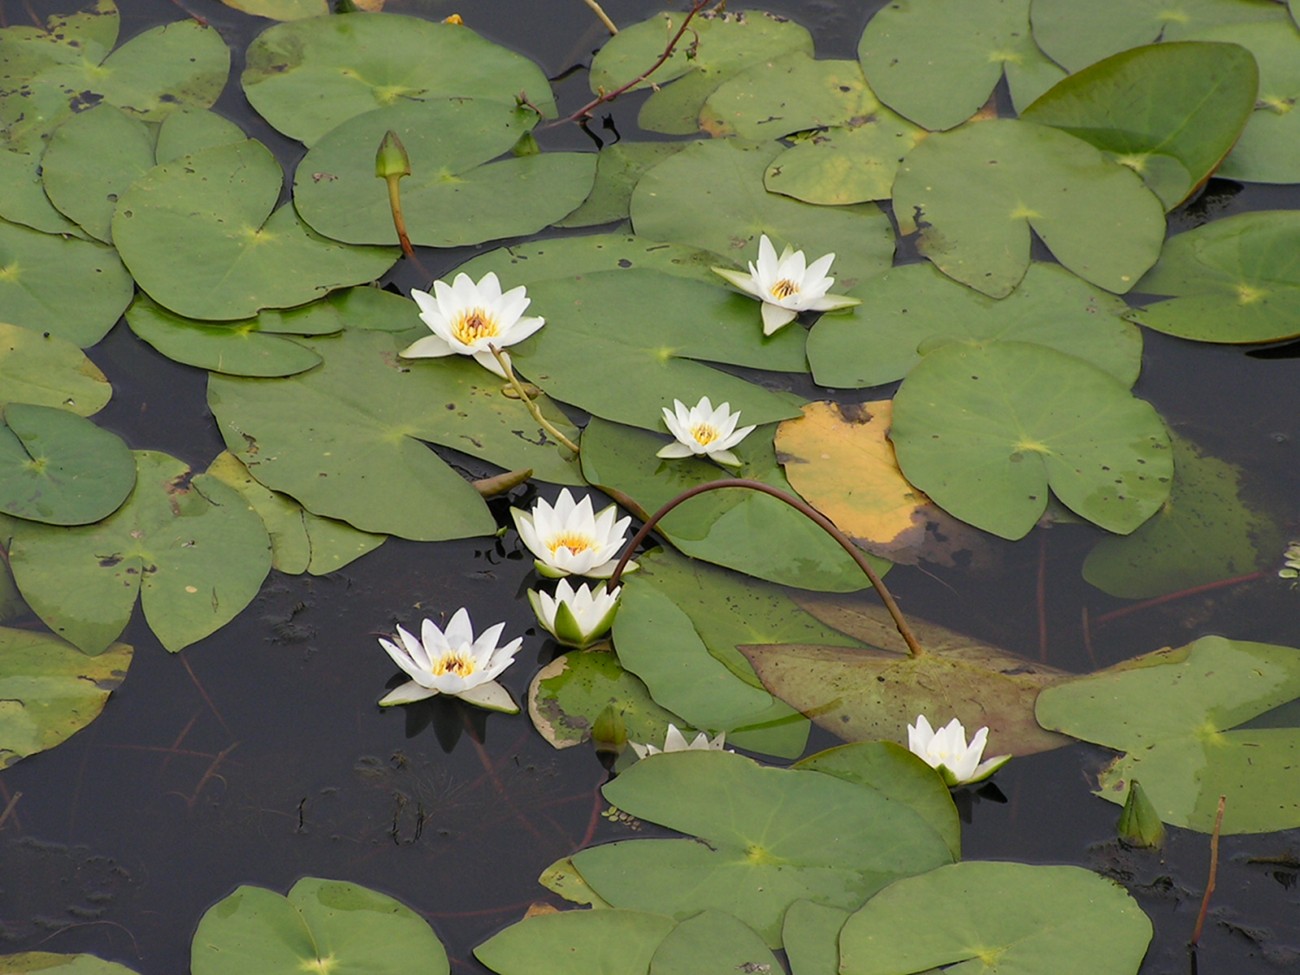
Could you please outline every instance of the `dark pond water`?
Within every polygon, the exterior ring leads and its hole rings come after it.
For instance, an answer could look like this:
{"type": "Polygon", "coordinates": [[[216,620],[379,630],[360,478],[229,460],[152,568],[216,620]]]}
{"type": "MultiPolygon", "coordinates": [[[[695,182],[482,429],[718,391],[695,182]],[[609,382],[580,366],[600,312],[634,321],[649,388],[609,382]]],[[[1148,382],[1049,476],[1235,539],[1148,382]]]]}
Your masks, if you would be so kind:
{"type": "MultiPolygon", "coordinates": [[[[0,950],[90,951],[148,974],[186,971],[191,933],[204,910],[243,882],[283,891],[303,874],[346,879],[387,891],[426,916],[449,948],[455,972],[480,971],[470,949],[545,894],[534,879],[546,865],[589,841],[626,836],[626,827],[601,817],[603,768],[586,748],[556,753],[519,717],[488,716],[455,703],[382,712],[373,704],[394,671],[374,639],[394,624],[466,605],[477,621],[507,620],[507,633],[527,633],[524,650],[504,681],[518,698],[555,647],[539,635],[523,596],[532,560],[520,558],[513,532],[504,540],[422,545],[395,541],[327,579],[272,577],[251,607],[221,632],[176,656],[167,654],[137,618],[123,638],[138,649],[128,679],[97,722],[65,744],[0,773],[0,806],[22,793],[0,835],[0,950]]],[[[1030,656],[1038,656],[1043,635],[1051,663],[1079,671],[1209,633],[1296,645],[1299,596],[1270,576],[1092,625],[1090,651],[1080,622],[1126,605],[1084,585],[1078,568],[1094,536],[1084,528],[1059,528],[1001,548],[997,574],[895,572],[890,581],[906,609],[1030,656]]],[[[1112,839],[1117,808],[1089,795],[1091,781],[1107,754],[1081,746],[1013,762],[997,776],[997,792],[963,797],[965,856],[1088,865],[1126,883],[1158,929],[1143,975],[1190,970],[1186,951],[1208,865],[1208,837],[1174,830],[1164,855],[1122,853],[1112,839]]],[[[1294,347],[1267,354],[1187,343],[1148,333],[1144,376],[1137,388],[1176,430],[1253,473],[1296,508],[1300,364],[1294,347]]],[[[1226,838],[1211,920],[1198,957],[1201,972],[1270,973],[1300,967],[1300,833],[1226,838]]],[[[205,373],[164,361],[121,326],[89,354],[114,382],[115,401],[98,419],[138,448],[161,449],[202,467],[222,448],[204,401],[205,373]]],[[[439,18],[457,11],[484,34],[534,57],[552,77],[584,63],[605,35],[579,0],[476,0],[470,4],[414,3],[389,8],[439,18]]],[[[769,4],[813,29],[821,56],[849,56],[874,5],[846,1],[769,4]]],[[[291,160],[295,148],[251,119],[236,85],[246,42],[266,24],[205,0],[188,5],[218,28],[236,54],[231,84],[219,107],[291,160]]],[[[1300,205],[1296,189],[1245,188],[1215,181],[1202,201],[1174,217],[1176,229],[1242,209],[1300,205]]],[[[184,17],[183,8],[161,0],[128,5],[124,38],[151,23],[184,17]]],[[[609,0],[605,8],[619,24],[640,20],[662,6],[638,0],[609,0]]],[[[581,70],[556,84],[563,105],[575,107],[588,97],[581,70]]],[[[624,137],[634,136],[637,98],[613,107],[612,123],[624,137]]],[[[589,148],[588,137],[574,128],[549,130],[551,144],[589,148]]],[[[443,274],[470,252],[424,254],[430,272],[443,274]]],[[[391,279],[403,291],[429,282],[400,265],[391,279]]],[[[29,15],[11,0],[3,8],[10,24],[29,15]]]]}

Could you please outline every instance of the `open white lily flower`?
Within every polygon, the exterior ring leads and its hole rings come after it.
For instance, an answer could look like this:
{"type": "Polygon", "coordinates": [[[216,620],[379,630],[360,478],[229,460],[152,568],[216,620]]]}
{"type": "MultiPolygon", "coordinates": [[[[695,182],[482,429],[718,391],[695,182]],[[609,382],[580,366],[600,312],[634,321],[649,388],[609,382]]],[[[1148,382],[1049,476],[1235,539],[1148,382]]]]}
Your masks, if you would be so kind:
{"type": "MultiPolygon", "coordinates": [[[[631,518],[626,516],[616,520],[617,510],[613,503],[595,515],[589,496],[576,502],[568,489],[562,489],[554,506],[540,497],[530,513],[512,508],[511,512],[521,539],[536,557],[534,566],[541,575],[552,578],[574,575],[608,579],[616,565],[631,518]]],[[[635,563],[629,562],[625,572],[634,569],[635,563]]]]}
{"type": "Polygon", "coordinates": [[[462,608],[453,615],[444,632],[432,620],[424,619],[420,639],[399,626],[397,632],[401,645],[382,637],[379,641],[391,658],[412,679],[384,696],[378,703],[383,706],[412,703],[440,694],[450,695],[486,709],[517,714],[519,709],[507,690],[494,679],[509,666],[522,643],[522,638],[517,638],[502,646],[497,644],[506,624],[500,623],[490,627],[475,640],[467,609],[462,608]]]}
{"type": "Polygon", "coordinates": [[[663,458],[679,458],[693,456],[706,456],[725,466],[740,466],[741,462],[730,449],[741,441],[755,429],[755,424],[736,430],[740,415],[739,411],[732,413],[726,401],[714,409],[709,398],[705,396],[690,410],[679,400],[674,399],[674,409],[663,408],[664,422],[676,438],[676,442],[667,445],[657,452],[657,456],[663,458]]]}
{"type": "Polygon", "coordinates": [[[1003,755],[980,762],[987,741],[988,727],[982,727],[975,733],[968,746],[963,724],[956,718],[935,732],[924,715],[918,715],[915,726],[908,725],[908,749],[939,772],[950,787],[975,783],[986,779],[1010,759],[1012,755],[1003,755]]]}
{"type": "Polygon", "coordinates": [[[749,272],[713,267],[714,271],[740,289],[762,301],[762,316],[765,335],[771,335],[806,310],[827,311],[859,304],[860,299],[827,293],[835,280],[826,275],[835,257],[834,253],[827,254],[808,265],[803,251],[797,251],[787,245],[779,258],[768,236],[760,235],[758,263],[749,262],[749,272]]]}
{"type": "Polygon", "coordinates": [[[601,637],[610,629],[617,611],[620,589],[610,593],[602,582],[593,590],[586,582],[574,590],[567,579],[560,579],[554,595],[529,589],[528,598],[541,626],[563,645],[584,649],[601,637]]]}
{"type": "Polygon", "coordinates": [[[524,340],[543,326],[546,321],[540,317],[521,317],[530,303],[525,287],[519,286],[503,294],[496,274],[490,271],[476,284],[466,273],[457,274],[451,286],[442,281],[434,281],[434,295],[414,289],[410,294],[420,308],[420,317],[433,333],[414,342],[399,354],[404,358],[441,357],[454,354],[471,356],[483,366],[502,378],[507,376],[488,346],[504,348],[524,340]]]}
{"type": "Polygon", "coordinates": [[[664,745],[662,749],[650,744],[628,743],[640,759],[656,754],[690,750],[724,750],[725,732],[721,732],[711,740],[706,732],[700,732],[689,744],[682,733],[674,724],[669,723],[664,745]]]}

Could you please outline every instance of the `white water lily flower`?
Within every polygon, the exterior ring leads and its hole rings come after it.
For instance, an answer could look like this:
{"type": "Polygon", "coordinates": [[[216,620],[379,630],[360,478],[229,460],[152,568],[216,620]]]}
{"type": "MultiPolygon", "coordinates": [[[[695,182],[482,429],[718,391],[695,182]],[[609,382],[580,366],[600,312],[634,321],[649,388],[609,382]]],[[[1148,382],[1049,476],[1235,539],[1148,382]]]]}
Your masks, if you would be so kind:
{"type": "Polygon", "coordinates": [[[808,266],[804,253],[787,245],[779,258],[768,236],[760,235],[758,263],[749,262],[749,273],[716,267],[712,269],[735,286],[762,301],[762,316],[765,335],[771,335],[806,310],[827,311],[859,304],[860,299],[827,293],[835,280],[826,274],[835,258],[835,253],[826,254],[808,266]]]}
{"type": "Polygon", "coordinates": [[[729,402],[724,402],[715,409],[706,395],[690,410],[679,400],[674,399],[674,409],[663,408],[664,422],[676,438],[676,442],[667,445],[657,452],[657,456],[663,458],[677,458],[693,456],[705,456],[727,466],[740,466],[740,461],[730,449],[741,441],[755,429],[755,424],[736,430],[740,412],[730,413],[729,402]]]}
{"type": "Polygon", "coordinates": [[[411,703],[440,694],[454,696],[474,705],[501,712],[518,713],[519,709],[506,689],[495,680],[512,662],[522,643],[522,638],[517,638],[502,646],[497,644],[506,624],[500,623],[490,627],[475,640],[467,609],[462,608],[453,615],[444,632],[432,620],[424,619],[420,640],[399,625],[397,633],[401,646],[383,637],[379,641],[391,658],[412,679],[384,696],[378,703],[383,706],[411,703]]]}
{"type": "MultiPolygon", "coordinates": [[[[616,520],[617,510],[613,503],[595,515],[590,500],[587,496],[576,502],[568,489],[562,489],[553,508],[545,499],[539,499],[530,513],[512,508],[511,512],[521,539],[536,557],[534,566],[541,575],[551,578],[575,575],[607,579],[612,573],[625,540],[625,534],[631,520],[628,516],[616,520]]],[[[625,572],[634,569],[636,563],[629,562],[625,572]]]]}
{"type": "Polygon", "coordinates": [[[584,649],[592,644],[610,629],[617,611],[620,591],[608,592],[603,582],[593,590],[586,582],[574,590],[567,579],[560,579],[554,595],[529,589],[528,598],[541,626],[563,645],[584,649]]]}
{"type": "Polygon", "coordinates": [[[499,350],[524,340],[546,323],[542,317],[521,317],[530,303],[525,287],[519,286],[503,294],[496,274],[489,271],[476,285],[466,273],[457,274],[451,286],[442,281],[434,281],[434,295],[414,289],[410,294],[420,309],[420,317],[433,333],[414,342],[399,354],[404,358],[441,357],[454,354],[471,356],[483,366],[502,378],[507,376],[488,346],[495,345],[499,350]]]}
{"type": "Polygon", "coordinates": [[[721,732],[711,740],[706,732],[700,732],[689,744],[682,733],[674,724],[669,723],[664,745],[662,749],[653,745],[628,742],[640,759],[656,754],[692,750],[724,750],[725,732],[721,732]]]}
{"type": "Polygon", "coordinates": [[[986,779],[1010,759],[1011,755],[996,756],[981,763],[981,758],[987,742],[988,727],[981,727],[967,745],[963,724],[956,717],[936,732],[932,728],[924,715],[918,715],[915,726],[908,725],[908,749],[939,772],[950,787],[975,783],[986,779]]]}

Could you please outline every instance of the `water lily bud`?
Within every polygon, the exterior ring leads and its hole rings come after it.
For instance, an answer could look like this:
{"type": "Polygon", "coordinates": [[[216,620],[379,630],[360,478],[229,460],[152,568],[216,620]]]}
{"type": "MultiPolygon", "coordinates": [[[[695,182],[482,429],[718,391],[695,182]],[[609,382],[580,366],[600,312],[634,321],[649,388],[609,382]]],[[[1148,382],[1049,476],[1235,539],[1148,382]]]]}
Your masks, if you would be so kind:
{"type": "Polygon", "coordinates": [[[611,703],[605,707],[592,724],[590,738],[597,752],[618,755],[625,749],[628,740],[625,722],[621,711],[617,711],[611,703]]]}
{"type": "Polygon", "coordinates": [[[575,589],[567,579],[560,579],[554,597],[544,592],[529,590],[528,597],[541,626],[562,645],[583,649],[590,646],[610,629],[618,608],[619,590],[609,593],[602,582],[594,590],[585,583],[575,589]]]}
{"type": "Polygon", "coordinates": [[[1156,810],[1137,780],[1132,780],[1122,812],[1117,825],[1117,832],[1120,839],[1130,846],[1154,849],[1162,848],[1165,837],[1165,828],[1156,810]]]}
{"type": "Polygon", "coordinates": [[[385,135],[376,154],[376,177],[383,179],[398,178],[411,175],[409,157],[398,135],[391,128],[385,135]]]}

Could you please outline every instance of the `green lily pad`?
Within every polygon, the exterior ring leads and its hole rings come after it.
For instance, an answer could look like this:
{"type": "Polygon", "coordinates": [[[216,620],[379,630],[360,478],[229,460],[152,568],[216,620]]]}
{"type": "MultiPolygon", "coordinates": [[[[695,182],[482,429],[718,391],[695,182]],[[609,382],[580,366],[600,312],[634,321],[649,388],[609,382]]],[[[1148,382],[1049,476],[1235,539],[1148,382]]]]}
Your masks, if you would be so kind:
{"type": "Polygon", "coordinates": [[[809,203],[826,206],[851,204],[890,198],[899,163],[926,133],[883,106],[870,115],[849,124],[811,133],[794,140],[796,144],[775,155],[765,174],[764,184],[767,190],[809,203]]]}
{"type": "Polygon", "coordinates": [[[171,113],[163,120],[158,129],[155,149],[156,162],[161,163],[169,162],[180,157],[231,143],[241,142],[247,137],[239,125],[213,112],[196,109],[182,109],[171,113]]]}
{"type": "MultiPolygon", "coordinates": [[[[565,459],[518,401],[503,395],[503,381],[471,360],[459,356],[402,361],[397,355],[416,335],[349,329],[339,336],[300,340],[325,360],[310,372],[274,382],[214,375],[209,379],[208,402],[229,448],[265,486],[292,496],[314,514],[340,519],[364,531],[427,540],[491,534],[496,528],[484,502],[472,486],[420,441],[431,441],[480,457],[509,470],[531,468],[537,478],[563,484],[582,483],[575,462],[565,459]]],[[[549,400],[539,404],[549,419],[571,438],[578,434],[549,400]]],[[[410,319],[417,319],[417,308],[408,302],[410,319]]]]}
{"type": "Polygon", "coordinates": [[[25,145],[0,147],[0,217],[9,222],[48,234],[65,234],[84,238],[84,231],[55,208],[46,195],[40,173],[40,163],[44,139],[35,136],[25,145]]]}
{"type": "MultiPolygon", "coordinates": [[[[200,321],[176,315],[141,293],[126,311],[127,322],[134,334],[174,361],[225,374],[258,377],[281,377],[299,373],[315,367],[321,360],[320,355],[290,339],[261,329],[259,318],[217,323],[200,321]]],[[[316,302],[290,311],[289,315],[304,318],[308,316],[329,317],[335,331],[343,328],[333,304],[316,302]]]]}
{"type": "Polygon", "coordinates": [[[1286,540],[1280,521],[1272,513],[1248,504],[1244,494],[1244,472],[1239,467],[1201,453],[1195,445],[1180,437],[1172,438],[1176,475],[1169,500],[1151,519],[1128,536],[1104,538],[1095,545],[1084,561],[1082,572],[1087,582],[1116,597],[1139,599],[1190,589],[1211,582],[1247,574],[1275,562],[1277,552],[1285,548],[1286,540]]]}
{"type": "Polygon", "coordinates": [[[1074,72],[1114,54],[1159,40],[1173,41],[1186,39],[1218,24],[1260,22],[1278,23],[1286,19],[1285,11],[1269,0],[1098,0],[1085,4],[1064,0],[1033,0],[1031,14],[1034,41],[1057,63],[1074,72]]]}
{"type": "Polygon", "coordinates": [[[950,129],[971,117],[988,99],[1005,72],[1015,105],[1025,105],[1065,74],[1035,46],[1029,30],[1029,0],[1001,0],[991,3],[971,3],[960,0],[899,0],[884,7],[870,19],[859,43],[858,53],[868,81],[881,100],[898,113],[929,129],[950,129]]]}
{"type": "Polygon", "coordinates": [[[1115,293],[1126,293],[1156,260],[1165,234],[1164,207],[1133,171],[1108,159],[1100,150],[1063,132],[1017,119],[978,123],[927,138],[904,159],[894,185],[894,210],[904,235],[920,231],[917,246],[945,274],[993,297],[1004,297],[1016,287],[1029,265],[1032,229],[1064,266],[1086,280],[1115,293]]]}
{"type": "Polygon", "coordinates": [[[591,153],[545,152],[489,161],[507,151],[537,121],[534,112],[510,102],[462,97],[404,102],[350,118],[315,143],[295,171],[294,201],[303,219],[320,234],[353,244],[395,244],[397,240],[386,182],[375,177],[375,152],[389,130],[399,135],[409,157],[411,174],[400,181],[402,211],[412,244],[449,247],[535,233],[579,206],[592,188],[596,159],[591,153]]]}
{"type": "Polygon", "coordinates": [[[1128,753],[1103,772],[1097,794],[1122,806],[1131,779],[1138,778],[1163,822],[1205,832],[1212,830],[1220,795],[1227,795],[1222,830],[1224,834],[1266,832],[1300,827],[1300,783],[1285,772],[1300,758],[1300,728],[1237,728],[1243,723],[1300,696],[1300,657],[1293,648],[1206,636],[1185,647],[1157,651],[1044,692],[1039,698],[1038,717],[1044,726],[1128,753]]]}
{"type": "MultiPolygon", "coordinates": [[[[813,41],[807,30],[795,22],[763,11],[705,11],[695,16],[670,58],[647,80],[633,86],[633,90],[653,85],[655,90],[642,107],[637,121],[642,128],[662,133],[685,135],[697,132],[699,111],[711,93],[727,80],[754,66],[793,51],[813,52],[813,41]]],[[[680,27],[685,14],[674,10],[623,29],[603,46],[594,59],[589,77],[592,92],[615,91],[638,77],[663,54],[669,40],[680,27]]]]}
{"type": "Polygon", "coordinates": [[[90,416],[102,409],[111,399],[112,388],[104,374],[72,342],[0,321],[0,403],[26,403],[59,408],[81,416],[90,416]]]}
{"type": "Polygon", "coordinates": [[[647,972],[655,950],[675,925],[674,920],[661,914],[637,911],[604,909],[597,911],[568,911],[530,916],[498,933],[473,949],[478,961],[500,975],[607,975],[611,972],[647,972]]]}
{"type": "Polygon", "coordinates": [[[856,388],[881,385],[902,379],[922,358],[921,348],[929,352],[948,341],[1014,340],[1044,345],[1093,363],[1129,387],[1136,381],[1141,365],[1142,342],[1140,333],[1120,318],[1129,307],[1120,299],[1090,285],[1056,265],[1032,262],[1017,289],[999,301],[954,282],[926,263],[896,267],[852,292],[863,302],[841,315],[823,316],[809,332],[807,352],[814,379],[821,386],[856,388]]]}
{"type": "Polygon", "coordinates": [[[134,292],[131,278],[113,250],[99,243],[45,234],[0,220],[0,319],[42,333],[48,333],[86,348],[95,344],[110,330],[130,302],[134,292]]]}
{"type": "Polygon", "coordinates": [[[637,763],[602,789],[606,798],[626,813],[700,838],[628,840],[585,849],[571,857],[573,866],[599,895],[616,907],[646,910],[649,905],[683,919],[709,908],[725,910],[759,933],[770,947],[780,947],[782,918],[791,903],[810,898],[833,907],[854,908],[890,882],[952,862],[946,843],[915,810],[871,788],[815,772],[764,767],[741,756],[721,751],[689,751],[655,756],[637,763]]]}
{"type": "Polygon", "coordinates": [[[888,218],[873,204],[828,208],[800,202],[764,189],[765,173],[783,147],[778,143],[746,144],[730,138],[693,144],[646,172],[633,193],[630,216],[638,236],[691,245],[715,252],[723,266],[743,266],[756,259],[759,234],[767,233],[779,249],[787,243],[805,251],[810,262],[830,251],[837,255],[831,270],[838,294],[884,271],[891,265],[895,239],[888,218]]]}
{"type": "Polygon", "coordinates": [[[632,191],[646,170],[681,150],[690,143],[644,142],[621,141],[603,148],[598,152],[595,181],[586,200],[570,214],[554,222],[554,226],[570,228],[586,227],[628,219],[632,191]]]}
{"type": "Polygon", "coordinates": [[[679,923],[665,938],[656,950],[650,964],[648,975],[713,975],[719,971],[758,972],[780,971],[780,964],[761,938],[748,926],[723,910],[707,909],[679,923]]]}
{"type": "MultiPolygon", "coordinates": [[[[95,719],[101,713],[110,693],[119,686],[132,659],[132,647],[115,643],[97,657],[89,657],[63,640],[49,634],[0,627],[0,768],[5,768],[23,758],[59,744],[95,719]]],[[[29,969],[15,968],[9,971],[24,971],[29,969]]],[[[0,971],[6,970],[0,959],[0,971]]],[[[41,970],[41,965],[29,970],[41,970]]]]}
{"type": "Polygon", "coordinates": [[[331,10],[327,0],[221,0],[225,5],[243,12],[279,21],[296,20],[330,14],[331,10]]]}
{"type": "Polygon", "coordinates": [[[907,479],[952,515],[1004,538],[1016,539],[1028,534],[1046,510],[1049,488],[1073,512],[1109,530],[1126,535],[1152,516],[1168,499],[1174,464],[1165,426],[1151,405],[1132,396],[1125,385],[1088,362],[1046,347],[1020,342],[1000,341],[982,345],[950,344],[929,354],[911,371],[895,397],[891,435],[900,467],[907,479]]]}
{"type": "Polygon", "coordinates": [[[135,464],[130,451],[119,437],[77,414],[59,408],[11,402],[3,408],[4,427],[0,429],[0,511],[21,519],[53,525],[84,525],[101,520],[119,508],[135,484],[135,464]]]}
{"type": "Polygon", "coordinates": [[[114,962],[109,962],[88,954],[59,954],[43,952],[24,952],[0,956],[0,972],[4,975],[28,975],[35,972],[47,972],[62,975],[135,975],[134,970],[114,962]]]}
{"type": "Polygon", "coordinates": [[[255,971],[268,975],[289,975],[309,970],[341,975],[445,975],[450,970],[445,950],[427,922],[411,909],[391,897],[353,883],[307,877],[294,884],[287,897],[259,887],[244,885],[206,911],[195,932],[191,949],[191,971],[196,975],[233,975],[255,971]]]}
{"type": "Polygon", "coordinates": [[[1170,300],[1152,303],[1129,314],[1130,319],[1155,330],[1193,340],[1232,343],[1267,342],[1300,336],[1300,270],[1292,259],[1300,240],[1300,213],[1293,211],[1266,211],[1232,215],[1170,238],[1153,269],[1138,283],[1137,291],[1174,297],[1170,300]]]}
{"type": "Polygon", "coordinates": [[[808,900],[799,900],[790,906],[784,918],[782,934],[786,954],[791,970],[799,975],[838,975],[839,969],[838,937],[844,922],[851,912],[845,909],[828,907],[808,900]]]}
{"type": "Polygon", "coordinates": [[[122,632],[139,595],[147,622],[165,648],[174,652],[214,632],[241,612],[256,595],[270,567],[270,544],[261,520],[236,492],[208,475],[192,475],[183,463],[161,452],[136,451],[136,489],[115,514],[96,524],[69,529],[25,522],[16,526],[9,556],[16,583],[31,607],[49,627],[87,653],[101,653],[122,632]]]}
{"type": "Polygon", "coordinates": [[[710,268],[717,263],[717,256],[705,250],[624,234],[615,233],[575,237],[553,238],[501,247],[474,258],[455,269],[477,280],[490,271],[495,272],[503,282],[532,286],[537,282],[561,279],[571,279],[601,271],[650,269],[714,285],[720,280],[710,268]]]}
{"type": "MultiPolygon", "coordinates": [[[[464,97],[513,103],[521,92],[547,116],[556,110],[548,81],[535,63],[483,38],[467,27],[392,14],[354,17],[326,16],[271,26],[250,43],[241,80],[246,97],[259,114],[280,131],[309,145],[343,122],[374,109],[410,101],[454,99],[464,97]]],[[[373,155],[379,140],[365,150],[371,154],[373,180],[373,155]]]]}
{"type": "Polygon", "coordinates": [[[845,921],[840,937],[840,972],[844,975],[903,975],[932,969],[1029,975],[1131,975],[1138,970],[1152,936],[1152,924],[1130,895],[1118,883],[1078,867],[1033,865],[1007,862],[966,862],[942,867],[924,875],[905,878],[879,894],[845,921]]]}
{"type": "Polygon", "coordinates": [[[253,316],[262,308],[294,306],[322,296],[330,290],[372,280],[389,268],[400,254],[395,248],[352,248],[319,236],[303,223],[289,204],[273,211],[283,178],[274,156],[261,143],[249,140],[205,150],[153,168],[119,199],[111,230],[122,258],[142,289],[160,304],[183,316],[202,319],[235,319],[253,316]]]}
{"type": "Polygon", "coordinates": [[[1174,208],[1201,186],[1233,147],[1254,110],[1260,74],[1251,53],[1239,45],[1201,42],[1174,42],[1140,47],[1114,55],[1062,80],[1021,112],[1021,118],[1060,129],[1093,145],[1138,173],[1169,210],[1174,208]]]}
{"type": "MultiPolygon", "coordinates": [[[[822,529],[783,502],[752,491],[730,488],[688,502],[665,518],[659,527],[664,537],[683,554],[784,585],[834,591],[854,591],[868,584],[860,569],[822,529]]],[[[734,474],[709,461],[696,459],[662,460],[654,456],[667,438],[594,418],[584,430],[581,457],[586,480],[620,500],[626,508],[649,514],[689,487],[734,475],[756,478],[793,494],[777,462],[770,438],[756,431],[734,449],[743,466],[734,474]]]]}

